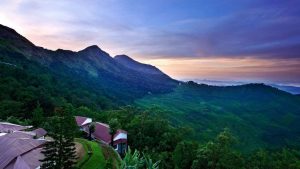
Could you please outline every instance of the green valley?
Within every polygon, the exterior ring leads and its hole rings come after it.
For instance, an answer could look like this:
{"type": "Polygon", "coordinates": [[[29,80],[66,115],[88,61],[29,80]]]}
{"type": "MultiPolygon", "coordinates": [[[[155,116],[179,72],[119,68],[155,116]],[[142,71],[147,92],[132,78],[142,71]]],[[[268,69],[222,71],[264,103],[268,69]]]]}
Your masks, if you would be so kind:
{"type": "Polygon", "coordinates": [[[204,85],[199,85],[193,82],[183,83],[183,84],[176,88],[174,92],[160,95],[150,95],[142,99],[137,100],[136,104],[144,108],[151,108],[155,107],[160,109],[164,112],[163,116],[172,121],[173,125],[185,125],[194,129],[194,137],[201,141],[206,141],[212,138],[223,129],[227,127],[231,129],[235,135],[239,136],[240,148],[248,151],[263,147],[274,148],[287,145],[292,146],[299,146],[299,127],[298,122],[300,119],[300,100],[296,96],[262,84],[251,84],[239,86],[225,87],[220,87],[204,85]]]}

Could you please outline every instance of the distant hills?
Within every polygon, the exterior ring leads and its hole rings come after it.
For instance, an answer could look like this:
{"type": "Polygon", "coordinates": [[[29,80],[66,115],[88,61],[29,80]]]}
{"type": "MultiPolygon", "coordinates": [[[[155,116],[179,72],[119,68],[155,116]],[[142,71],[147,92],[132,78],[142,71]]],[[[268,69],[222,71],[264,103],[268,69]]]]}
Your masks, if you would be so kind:
{"type": "Polygon", "coordinates": [[[250,151],[261,147],[270,148],[278,148],[284,146],[300,146],[299,141],[300,127],[298,123],[300,119],[300,98],[296,96],[273,87],[262,84],[250,84],[235,86],[211,86],[203,84],[199,84],[192,82],[181,84],[174,92],[153,96],[148,96],[136,101],[138,105],[145,108],[158,107],[165,111],[163,115],[177,125],[184,125],[192,127],[195,131],[195,137],[199,140],[209,140],[226,126],[231,129],[235,135],[239,137],[240,148],[245,151],[250,151]]]}
{"type": "MultiPolygon", "coordinates": [[[[205,80],[207,79],[201,80],[198,79],[194,79],[192,80],[200,84],[205,84],[215,86],[236,86],[240,85],[249,84],[246,82],[234,81],[230,81],[212,80],[205,80]]],[[[300,87],[290,85],[286,85],[280,84],[269,83],[268,85],[290,93],[293,94],[300,94],[300,87]]]]}
{"type": "Polygon", "coordinates": [[[209,140],[226,127],[230,128],[241,140],[241,149],[248,151],[261,147],[299,146],[300,127],[298,123],[300,119],[300,97],[264,84],[246,84],[234,86],[213,86],[191,82],[185,82],[174,80],[154,66],[140,63],[125,55],[111,56],[97,46],[90,46],[80,51],[73,51],[60,49],[53,51],[35,45],[12,29],[0,24],[0,119],[5,119],[12,116],[24,119],[30,118],[28,112],[32,112],[39,103],[46,114],[51,115],[55,107],[63,103],[69,103],[76,107],[85,106],[97,111],[112,109],[128,104],[135,105],[143,109],[155,108],[161,110],[161,118],[167,118],[174,125],[191,127],[194,131],[194,135],[189,137],[201,141],[209,140]]]}
{"type": "Polygon", "coordinates": [[[285,85],[281,85],[273,84],[269,84],[272,86],[284,91],[288,92],[292,94],[300,94],[300,87],[285,85]]]}

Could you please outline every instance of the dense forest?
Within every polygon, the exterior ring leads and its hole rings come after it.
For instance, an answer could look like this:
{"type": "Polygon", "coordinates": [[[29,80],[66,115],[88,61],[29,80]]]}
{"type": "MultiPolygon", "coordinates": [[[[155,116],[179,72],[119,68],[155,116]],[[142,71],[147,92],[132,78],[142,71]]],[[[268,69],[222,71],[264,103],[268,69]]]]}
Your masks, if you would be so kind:
{"type": "Polygon", "coordinates": [[[156,107],[165,111],[164,116],[169,119],[175,124],[188,125],[197,131],[196,138],[201,141],[205,140],[207,141],[211,139],[225,127],[230,128],[235,135],[239,136],[241,142],[240,147],[243,151],[250,151],[259,148],[278,148],[284,146],[299,147],[299,133],[300,129],[298,123],[300,116],[299,98],[291,94],[263,84],[252,84],[237,86],[219,87],[215,86],[201,85],[191,82],[178,87],[174,92],[153,96],[148,96],[142,99],[136,101],[137,105],[146,108],[156,107]]]}

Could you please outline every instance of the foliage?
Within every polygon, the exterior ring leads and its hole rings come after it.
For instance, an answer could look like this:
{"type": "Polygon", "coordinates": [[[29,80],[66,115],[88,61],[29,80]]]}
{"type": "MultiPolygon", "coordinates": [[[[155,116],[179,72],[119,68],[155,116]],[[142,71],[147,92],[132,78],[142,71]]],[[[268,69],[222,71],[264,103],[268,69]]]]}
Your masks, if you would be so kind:
{"type": "Polygon", "coordinates": [[[237,145],[244,152],[250,152],[259,148],[270,148],[274,149],[286,146],[299,147],[300,138],[298,134],[300,130],[298,123],[300,119],[300,106],[299,108],[300,101],[299,97],[279,90],[275,88],[261,84],[251,84],[239,86],[220,87],[216,86],[200,85],[192,83],[183,83],[170,93],[158,95],[150,95],[142,99],[137,100],[136,104],[142,108],[147,109],[155,107],[160,109],[164,112],[162,116],[170,121],[174,125],[185,125],[190,127],[197,131],[194,135],[188,137],[202,142],[206,142],[212,139],[224,128],[229,128],[234,135],[238,136],[241,144],[237,145]]]}
{"type": "Polygon", "coordinates": [[[38,127],[42,125],[44,122],[44,113],[42,108],[41,108],[39,103],[38,103],[36,108],[33,110],[32,115],[32,124],[34,127],[38,127]]]}
{"type": "Polygon", "coordinates": [[[187,128],[171,126],[169,122],[161,117],[160,112],[156,110],[152,110],[146,111],[137,109],[133,107],[127,106],[128,107],[123,107],[118,110],[103,112],[101,113],[102,115],[99,120],[106,122],[112,119],[117,119],[120,125],[120,127],[128,132],[128,144],[134,149],[136,149],[148,155],[152,159],[156,161],[160,161],[160,168],[174,168],[172,154],[177,144],[184,139],[184,137],[190,133],[187,128]]]}
{"type": "Polygon", "coordinates": [[[192,168],[196,169],[200,168],[211,169],[242,169],[243,167],[243,159],[239,153],[233,150],[232,149],[232,144],[234,143],[234,139],[227,129],[226,130],[219,134],[215,141],[211,141],[205,144],[200,146],[197,152],[197,156],[193,163],[192,168]]]}
{"type": "Polygon", "coordinates": [[[111,136],[111,144],[110,142],[111,146],[114,146],[114,139],[113,141],[114,136],[116,133],[119,127],[119,123],[117,119],[111,119],[109,122],[109,133],[111,136]]]}
{"type": "Polygon", "coordinates": [[[151,158],[145,154],[142,156],[139,151],[135,150],[132,154],[130,147],[126,153],[126,154],[121,163],[120,168],[121,169],[157,169],[159,168],[159,161],[157,162],[153,162],[151,158]]]}
{"type": "Polygon", "coordinates": [[[261,149],[251,154],[251,155],[247,160],[247,164],[246,168],[249,169],[263,169],[267,168],[278,169],[286,169],[284,168],[293,169],[299,169],[300,167],[300,156],[299,151],[288,149],[285,148],[280,151],[272,152],[261,149]]]}
{"type": "Polygon", "coordinates": [[[41,160],[42,164],[40,169],[60,169],[62,168],[67,169],[71,169],[75,167],[76,160],[76,156],[74,138],[74,134],[76,130],[76,126],[74,117],[70,116],[70,115],[66,110],[59,108],[56,110],[57,116],[51,118],[51,124],[52,130],[49,131],[49,135],[53,138],[53,141],[50,141],[46,143],[42,152],[44,154],[45,158],[41,160]]]}
{"type": "Polygon", "coordinates": [[[159,165],[160,161],[154,162],[153,161],[150,157],[144,154],[145,166],[146,169],[159,169],[159,165]]]}
{"type": "Polygon", "coordinates": [[[95,124],[93,123],[89,125],[89,134],[88,132],[89,136],[89,140],[92,140],[92,133],[96,132],[95,131],[95,124]]]}
{"type": "Polygon", "coordinates": [[[136,150],[132,153],[131,149],[129,147],[128,150],[126,153],[126,154],[121,163],[120,169],[139,169],[143,167],[144,161],[143,157],[141,157],[141,154],[136,150]]]}
{"type": "Polygon", "coordinates": [[[187,141],[183,141],[179,143],[178,143],[174,151],[173,155],[173,159],[175,166],[176,169],[190,169],[192,165],[192,164],[196,157],[196,153],[198,148],[198,144],[195,142],[187,141]]]}

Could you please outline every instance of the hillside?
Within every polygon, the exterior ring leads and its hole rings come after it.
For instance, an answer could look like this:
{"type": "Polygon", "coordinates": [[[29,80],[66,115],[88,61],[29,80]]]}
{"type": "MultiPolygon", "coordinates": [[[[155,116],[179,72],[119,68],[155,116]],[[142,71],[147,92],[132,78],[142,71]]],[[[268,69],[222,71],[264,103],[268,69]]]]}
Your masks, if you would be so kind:
{"type": "MultiPolygon", "coordinates": [[[[227,126],[240,138],[240,149],[251,150],[261,147],[299,146],[299,139],[300,127],[297,123],[300,119],[300,97],[263,84],[252,84],[228,87],[220,87],[196,84],[192,82],[185,83],[174,80],[154,66],[140,63],[125,55],[120,55],[113,58],[97,46],[90,46],[78,52],[60,49],[53,51],[36,46],[11,28],[0,25],[0,119],[5,119],[11,116],[26,120],[31,120],[33,111],[39,104],[47,116],[52,116],[56,106],[69,104],[81,110],[87,110],[90,115],[101,116],[104,110],[116,109],[120,106],[136,104],[144,110],[154,106],[163,110],[160,117],[171,121],[173,126],[187,126],[194,129],[195,134],[186,139],[196,139],[203,142],[211,139],[227,126]]],[[[83,111],[78,113],[87,113],[83,111]]]]}
{"type": "Polygon", "coordinates": [[[300,128],[298,122],[300,119],[300,99],[294,95],[284,92],[272,87],[261,84],[252,84],[228,87],[220,87],[204,85],[200,85],[190,82],[180,86],[173,92],[168,94],[149,96],[136,101],[136,104],[144,108],[158,107],[165,111],[165,116],[175,124],[180,125],[186,125],[192,127],[195,131],[195,137],[201,141],[212,139],[219,131],[226,127],[230,128],[235,135],[239,136],[240,149],[251,150],[261,147],[275,148],[282,146],[299,144],[300,136],[299,138],[300,128]]]}
{"type": "MultiPolygon", "coordinates": [[[[25,38],[12,29],[4,26],[0,25],[0,48],[1,62],[5,62],[13,64],[20,62],[29,61],[40,64],[58,75],[70,77],[80,83],[85,83],[88,87],[98,91],[104,91],[113,98],[115,98],[126,102],[145,95],[150,92],[153,93],[159,93],[170,92],[177,85],[177,81],[172,79],[157,69],[156,68],[157,74],[151,74],[139,70],[143,69],[148,70],[149,65],[139,64],[139,69],[137,70],[121,63],[99,48],[98,46],[94,45],[77,52],[59,49],[55,51],[49,50],[36,46],[25,38]]],[[[27,67],[30,67],[27,62],[27,67]]]]}
{"type": "Polygon", "coordinates": [[[171,78],[165,74],[157,68],[154,66],[146,64],[141,63],[134,60],[128,56],[126,55],[118,55],[113,58],[117,61],[117,62],[125,66],[130,69],[140,72],[150,75],[155,75],[164,76],[166,78],[171,78]]]}

